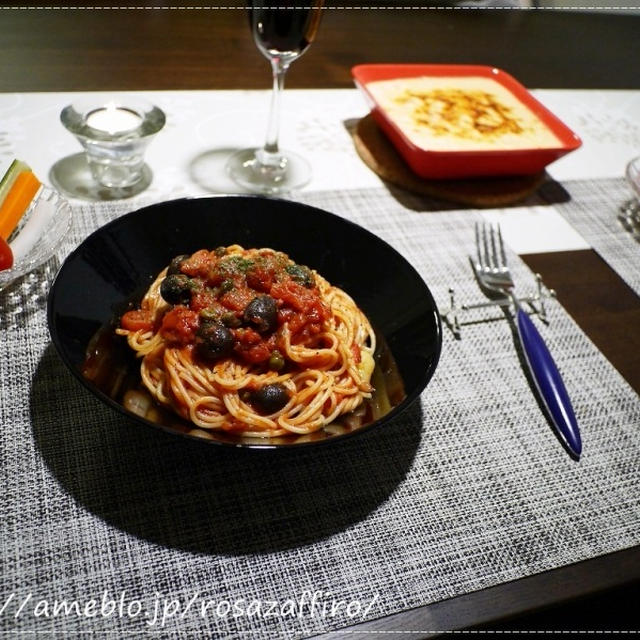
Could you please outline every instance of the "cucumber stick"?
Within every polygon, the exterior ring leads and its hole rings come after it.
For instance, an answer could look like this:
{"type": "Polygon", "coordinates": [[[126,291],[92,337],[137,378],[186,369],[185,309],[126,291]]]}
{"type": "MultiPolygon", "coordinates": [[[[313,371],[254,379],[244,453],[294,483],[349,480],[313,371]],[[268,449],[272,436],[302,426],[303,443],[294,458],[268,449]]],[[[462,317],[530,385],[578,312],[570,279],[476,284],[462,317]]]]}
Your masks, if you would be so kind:
{"type": "Polygon", "coordinates": [[[19,174],[25,171],[31,171],[31,168],[24,162],[15,158],[0,181],[0,205],[3,203],[19,174]]]}

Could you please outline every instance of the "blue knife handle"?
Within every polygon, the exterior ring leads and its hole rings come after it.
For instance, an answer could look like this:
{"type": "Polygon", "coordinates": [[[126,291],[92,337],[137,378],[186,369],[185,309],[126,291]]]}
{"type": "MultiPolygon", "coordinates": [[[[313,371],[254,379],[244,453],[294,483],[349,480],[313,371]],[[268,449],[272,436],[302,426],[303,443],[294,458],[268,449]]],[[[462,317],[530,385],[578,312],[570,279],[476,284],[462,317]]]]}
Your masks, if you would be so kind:
{"type": "Polygon", "coordinates": [[[534,379],[537,388],[551,418],[557,432],[572,453],[579,458],[582,450],[581,438],[572,405],[559,371],[542,337],[525,311],[518,307],[516,315],[519,336],[525,353],[527,362],[534,379]]]}

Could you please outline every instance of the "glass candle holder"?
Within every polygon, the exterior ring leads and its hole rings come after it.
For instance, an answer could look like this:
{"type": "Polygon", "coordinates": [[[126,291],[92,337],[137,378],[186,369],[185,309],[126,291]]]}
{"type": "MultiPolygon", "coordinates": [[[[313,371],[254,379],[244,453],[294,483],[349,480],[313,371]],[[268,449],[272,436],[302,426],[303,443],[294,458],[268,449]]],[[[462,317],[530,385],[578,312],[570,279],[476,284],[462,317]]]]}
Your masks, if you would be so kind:
{"type": "Polygon", "coordinates": [[[87,162],[93,177],[99,184],[109,188],[118,188],[129,187],[139,182],[143,174],[145,150],[153,138],[163,127],[166,121],[165,114],[157,107],[141,99],[126,97],[121,99],[115,98],[105,101],[98,99],[79,100],[64,108],[60,116],[61,122],[78,140],[85,150],[87,162]]]}

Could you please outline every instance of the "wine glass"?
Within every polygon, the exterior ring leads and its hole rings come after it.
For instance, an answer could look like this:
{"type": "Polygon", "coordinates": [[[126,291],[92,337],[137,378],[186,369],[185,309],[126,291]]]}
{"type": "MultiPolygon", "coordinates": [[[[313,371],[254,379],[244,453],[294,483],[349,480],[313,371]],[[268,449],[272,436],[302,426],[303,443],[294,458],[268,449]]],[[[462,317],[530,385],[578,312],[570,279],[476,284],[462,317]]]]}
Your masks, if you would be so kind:
{"type": "Polygon", "coordinates": [[[311,168],[305,159],[291,152],[282,152],[279,147],[280,105],[285,76],[291,62],[303,54],[314,39],[320,21],[324,0],[306,0],[304,8],[274,8],[273,0],[248,2],[249,19],[254,40],[259,50],[272,63],[273,85],[266,139],[264,147],[245,149],[234,153],[227,162],[227,172],[236,183],[251,191],[269,194],[275,194],[293,190],[306,184],[311,179],[311,168]]]}
{"type": "Polygon", "coordinates": [[[636,239],[640,240],[640,155],[629,161],[626,167],[625,174],[627,181],[633,192],[633,197],[621,205],[618,217],[624,226],[636,239]]]}

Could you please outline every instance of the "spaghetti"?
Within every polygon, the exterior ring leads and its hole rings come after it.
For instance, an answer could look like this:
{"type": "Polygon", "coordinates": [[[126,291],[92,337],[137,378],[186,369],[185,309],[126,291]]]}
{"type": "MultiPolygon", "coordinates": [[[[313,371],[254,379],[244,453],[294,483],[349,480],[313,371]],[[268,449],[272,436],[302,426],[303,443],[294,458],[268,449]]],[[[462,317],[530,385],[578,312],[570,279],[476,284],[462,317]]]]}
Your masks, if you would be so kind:
{"type": "Polygon", "coordinates": [[[316,272],[291,260],[286,254],[269,249],[247,249],[234,245],[177,257],[155,279],[137,308],[124,313],[116,332],[124,336],[141,359],[141,380],[156,401],[203,429],[221,430],[253,437],[268,437],[315,432],[358,407],[372,393],[371,378],[374,367],[375,336],[369,321],[346,292],[330,284],[316,272]]]}

